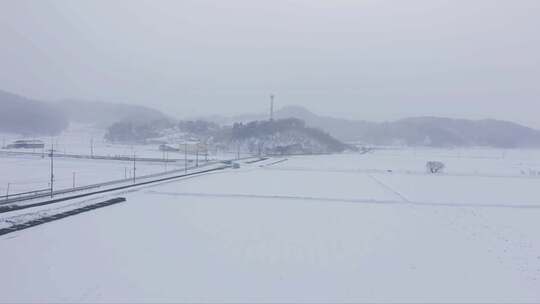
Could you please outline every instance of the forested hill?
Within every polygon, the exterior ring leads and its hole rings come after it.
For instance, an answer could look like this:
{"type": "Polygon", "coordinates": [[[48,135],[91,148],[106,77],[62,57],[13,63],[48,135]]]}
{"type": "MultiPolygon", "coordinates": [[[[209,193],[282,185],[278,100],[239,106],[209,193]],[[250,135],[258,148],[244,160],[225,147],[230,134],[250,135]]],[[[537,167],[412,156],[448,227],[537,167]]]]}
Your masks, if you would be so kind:
{"type": "Polygon", "coordinates": [[[365,142],[377,144],[402,144],[413,146],[456,147],[482,146],[502,148],[535,148],[540,147],[540,131],[510,122],[490,119],[478,120],[455,119],[435,117],[416,117],[385,123],[381,123],[358,130],[357,138],[365,142]]]}
{"type": "Polygon", "coordinates": [[[158,110],[144,106],[110,102],[94,101],[90,101],[75,99],[67,99],[57,102],[57,103],[67,114],[71,121],[76,122],[93,124],[99,127],[107,127],[119,121],[123,121],[135,123],[147,123],[158,120],[170,119],[164,114],[158,110]]]}
{"type": "Polygon", "coordinates": [[[26,135],[54,135],[58,134],[66,128],[69,124],[69,120],[66,114],[58,107],[49,103],[30,99],[3,91],[0,91],[0,132],[21,134],[26,135]]]}
{"type": "Polygon", "coordinates": [[[253,152],[260,152],[281,154],[322,153],[329,153],[340,152],[352,148],[319,129],[307,127],[304,121],[294,118],[287,119],[254,121],[246,123],[235,123],[226,133],[225,138],[216,138],[219,140],[224,140],[229,143],[242,145],[247,150],[253,152]]]}
{"type": "MultiPolygon", "coordinates": [[[[288,106],[276,111],[275,116],[279,118],[293,117],[305,121],[307,126],[321,129],[338,139],[345,142],[357,142],[376,145],[398,145],[444,147],[459,147],[482,146],[502,148],[535,148],[540,147],[540,131],[511,122],[491,119],[480,120],[458,119],[439,117],[415,117],[386,122],[375,122],[360,120],[343,119],[315,114],[302,107],[296,106],[288,106]]],[[[234,119],[242,121],[264,117],[264,115],[245,115],[234,119]]]]}
{"type": "Polygon", "coordinates": [[[356,149],[353,147],[345,144],[319,129],[307,127],[303,121],[295,118],[274,120],[256,121],[244,123],[236,123],[231,126],[220,126],[214,123],[200,120],[196,121],[182,121],[175,123],[168,121],[158,120],[148,123],[117,122],[108,128],[105,139],[112,142],[135,143],[166,140],[170,144],[176,144],[186,141],[197,141],[217,146],[227,150],[239,150],[255,153],[278,154],[305,154],[341,152],[348,149],[356,149]]]}
{"type": "Polygon", "coordinates": [[[159,111],[148,107],[118,103],[76,100],[74,99],[55,102],[50,102],[35,100],[0,90],[0,132],[13,133],[24,135],[56,135],[62,132],[71,122],[91,124],[96,126],[105,128],[119,121],[131,122],[137,124],[142,124],[156,121],[171,120],[173,119],[159,111]]]}

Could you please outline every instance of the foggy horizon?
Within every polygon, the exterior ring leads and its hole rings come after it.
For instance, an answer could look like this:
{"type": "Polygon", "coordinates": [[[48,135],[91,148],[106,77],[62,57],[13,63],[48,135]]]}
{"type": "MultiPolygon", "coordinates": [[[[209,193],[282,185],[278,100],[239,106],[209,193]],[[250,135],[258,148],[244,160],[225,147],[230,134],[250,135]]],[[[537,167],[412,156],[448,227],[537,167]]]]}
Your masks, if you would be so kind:
{"type": "Polygon", "coordinates": [[[510,303],[540,303],[540,34],[540,0],[6,0],[0,2],[0,230],[0,303],[510,303]]]}
{"type": "Polygon", "coordinates": [[[258,2],[236,0],[225,3],[210,1],[116,1],[112,3],[104,1],[75,2],[58,0],[5,2],[0,13],[0,34],[3,46],[0,50],[0,79],[3,90],[32,98],[45,100],[80,99],[143,105],[155,108],[179,118],[213,115],[232,115],[267,111],[270,92],[276,94],[276,108],[298,104],[320,115],[352,119],[383,121],[415,116],[433,116],[476,119],[492,118],[516,122],[538,129],[540,125],[537,114],[540,89],[536,82],[540,75],[540,40],[538,36],[540,3],[536,1],[454,1],[417,1],[405,3],[396,1],[290,1],[258,2]]]}

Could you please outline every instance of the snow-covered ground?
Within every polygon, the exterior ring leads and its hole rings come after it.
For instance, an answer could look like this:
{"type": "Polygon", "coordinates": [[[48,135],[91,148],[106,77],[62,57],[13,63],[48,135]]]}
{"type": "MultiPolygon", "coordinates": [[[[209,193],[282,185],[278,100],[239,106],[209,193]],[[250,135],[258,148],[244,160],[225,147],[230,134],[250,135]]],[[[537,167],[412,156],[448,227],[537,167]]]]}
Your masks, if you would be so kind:
{"type": "MultiPolygon", "coordinates": [[[[106,129],[96,128],[86,124],[79,124],[73,123],[63,132],[59,135],[52,137],[43,136],[39,137],[26,137],[15,134],[4,134],[0,133],[0,151],[9,151],[32,152],[42,153],[42,149],[2,149],[2,147],[21,139],[35,139],[42,140],[46,145],[45,150],[49,150],[52,145],[57,153],[61,153],[87,155],[92,155],[111,157],[131,157],[135,154],[138,157],[163,159],[167,158],[170,159],[183,160],[185,156],[183,152],[172,152],[165,153],[159,149],[159,143],[147,144],[120,144],[107,142],[104,138],[106,129]]],[[[218,152],[213,149],[209,149],[208,154],[209,159],[230,159],[236,157],[236,151],[225,152],[221,151],[218,152]]],[[[196,159],[192,152],[188,156],[189,159],[196,159]]],[[[243,151],[241,151],[241,157],[249,156],[243,151]]],[[[204,158],[202,150],[200,158],[204,158]]],[[[169,146],[176,147],[175,143],[169,146]]]]}
{"type": "Polygon", "coordinates": [[[127,202],[6,235],[0,237],[0,302],[44,301],[49,302],[103,301],[108,302],[258,302],[540,302],[540,207],[539,194],[540,178],[521,173],[522,167],[538,168],[540,157],[537,151],[460,150],[405,150],[395,149],[359,154],[293,157],[284,162],[264,167],[259,163],[188,179],[155,185],[113,195],[127,197],[127,202]],[[435,176],[424,174],[424,165],[427,160],[442,160],[447,166],[445,174],[435,176]]]}
{"type": "MultiPolygon", "coordinates": [[[[127,161],[98,160],[86,159],[74,159],[58,157],[54,159],[54,189],[67,189],[73,187],[73,175],[75,172],[75,185],[76,187],[114,180],[118,180],[131,177],[133,168],[133,162],[127,161]]],[[[45,189],[49,187],[50,177],[50,158],[46,156],[42,158],[38,156],[12,156],[0,155],[0,196],[5,196],[9,182],[9,194],[45,189]]],[[[136,176],[140,176],[168,171],[185,167],[183,162],[175,163],[169,163],[143,162],[141,161],[136,163],[136,176]]]]}
{"type": "MultiPolygon", "coordinates": [[[[136,176],[159,173],[183,168],[185,155],[177,152],[171,152],[165,153],[159,150],[157,144],[137,145],[112,144],[103,139],[106,130],[93,128],[88,125],[73,124],[61,134],[52,138],[46,137],[36,137],[26,138],[20,135],[12,134],[0,134],[3,143],[0,147],[0,199],[7,193],[9,184],[9,194],[45,189],[50,187],[50,159],[46,151],[50,148],[52,142],[57,154],[65,154],[90,155],[93,150],[93,155],[111,157],[131,157],[135,154],[139,158],[150,158],[176,160],[175,162],[151,162],[139,161],[136,165],[136,176]],[[2,149],[2,145],[7,145],[18,139],[38,139],[43,141],[46,145],[45,149],[2,149]],[[22,155],[2,153],[3,152],[27,152],[38,153],[35,155],[22,155]]],[[[55,189],[64,189],[73,187],[73,177],[75,173],[75,187],[132,177],[133,162],[127,161],[59,157],[56,157],[54,161],[55,189]]],[[[203,156],[199,155],[199,163],[203,164],[206,160],[235,158],[236,155],[228,154],[203,156]]],[[[189,154],[187,158],[191,167],[195,163],[196,155],[189,154]]]]}

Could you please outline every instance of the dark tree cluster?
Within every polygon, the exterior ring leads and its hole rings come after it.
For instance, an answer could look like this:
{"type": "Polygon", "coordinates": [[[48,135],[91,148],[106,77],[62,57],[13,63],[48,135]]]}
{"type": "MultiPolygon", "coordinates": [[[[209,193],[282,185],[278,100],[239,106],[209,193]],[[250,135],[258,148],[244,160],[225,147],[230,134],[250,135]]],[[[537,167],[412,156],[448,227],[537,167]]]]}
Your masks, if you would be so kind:
{"type": "Polygon", "coordinates": [[[291,133],[299,134],[304,138],[308,138],[321,144],[327,147],[328,152],[340,152],[351,147],[343,143],[324,132],[318,129],[307,127],[304,121],[296,118],[286,118],[288,119],[257,121],[253,121],[248,123],[235,123],[231,130],[231,140],[236,141],[242,141],[251,138],[265,138],[276,134],[291,133]]]}
{"type": "Polygon", "coordinates": [[[208,135],[212,133],[217,132],[221,127],[217,124],[212,122],[201,120],[196,120],[194,121],[190,120],[188,121],[180,121],[177,125],[179,130],[183,132],[200,135],[208,135]]]}
{"type": "Polygon", "coordinates": [[[138,124],[128,121],[126,122],[121,122],[115,123],[109,127],[105,135],[105,139],[111,142],[134,143],[144,143],[148,138],[157,137],[159,136],[159,132],[149,124],[138,124]]]}
{"type": "Polygon", "coordinates": [[[240,140],[252,137],[261,137],[274,134],[278,132],[282,132],[286,131],[304,129],[306,124],[301,120],[294,118],[289,118],[287,119],[276,120],[254,121],[246,123],[235,123],[233,126],[231,135],[233,140],[240,140]]]}

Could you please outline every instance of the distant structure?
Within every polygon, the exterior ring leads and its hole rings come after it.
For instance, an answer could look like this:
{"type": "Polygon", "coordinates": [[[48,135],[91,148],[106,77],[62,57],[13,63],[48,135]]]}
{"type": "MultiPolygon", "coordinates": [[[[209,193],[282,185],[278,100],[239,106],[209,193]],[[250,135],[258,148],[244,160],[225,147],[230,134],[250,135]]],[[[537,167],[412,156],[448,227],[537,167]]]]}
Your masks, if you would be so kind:
{"type": "Polygon", "coordinates": [[[274,119],[274,96],[275,98],[274,94],[271,94],[270,97],[270,121],[273,121],[274,119]]]}
{"type": "Polygon", "coordinates": [[[27,149],[44,148],[44,144],[43,141],[39,140],[17,140],[13,142],[13,143],[6,146],[7,149],[27,149]]]}

